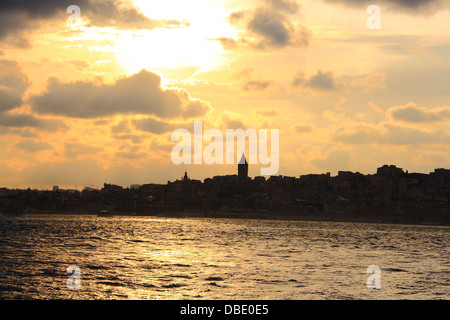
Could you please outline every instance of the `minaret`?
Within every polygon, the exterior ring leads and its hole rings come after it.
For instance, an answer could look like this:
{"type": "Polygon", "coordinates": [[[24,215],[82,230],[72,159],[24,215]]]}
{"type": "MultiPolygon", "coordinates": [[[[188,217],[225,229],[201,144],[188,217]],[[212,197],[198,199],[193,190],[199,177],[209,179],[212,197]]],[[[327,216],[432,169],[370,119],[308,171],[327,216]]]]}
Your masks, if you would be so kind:
{"type": "Polygon", "coordinates": [[[239,180],[244,181],[248,178],[248,164],[245,157],[245,154],[243,153],[241,158],[238,164],[238,176],[239,180]]]}

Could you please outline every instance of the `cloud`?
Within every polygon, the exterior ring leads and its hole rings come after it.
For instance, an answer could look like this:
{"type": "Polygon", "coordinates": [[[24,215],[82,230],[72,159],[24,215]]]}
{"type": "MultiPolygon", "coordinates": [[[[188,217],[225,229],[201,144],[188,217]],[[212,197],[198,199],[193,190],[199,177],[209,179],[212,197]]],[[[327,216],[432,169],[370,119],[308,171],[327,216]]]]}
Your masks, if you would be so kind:
{"type": "Polygon", "coordinates": [[[393,107],[388,110],[388,112],[394,120],[397,120],[412,123],[425,123],[442,121],[450,119],[450,107],[444,107],[428,108],[420,107],[413,103],[409,103],[408,105],[402,106],[393,107]]]}
{"type": "Polygon", "coordinates": [[[121,152],[117,152],[116,155],[117,157],[124,158],[130,160],[134,160],[146,158],[148,155],[144,153],[139,153],[121,152]]]}
{"type": "MultiPolygon", "coordinates": [[[[431,14],[435,13],[440,9],[449,9],[449,4],[448,0],[379,0],[376,4],[387,8],[392,10],[406,12],[416,14],[431,14]]],[[[371,0],[323,0],[330,3],[339,3],[347,6],[360,8],[362,6],[366,7],[375,3],[371,0]]]]}
{"type": "Polygon", "coordinates": [[[162,134],[167,132],[172,131],[180,127],[180,125],[178,124],[173,124],[167,123],[163,121],[159,121],[155,119],[151,118],[147,118],[145,119],[137,119],[132,121],[133,124],[138,130],[152,133],[157,134],[162,134]]]}
{"type": "Polygon", "coordinates": [[[29,114],[19,114],[7,112],[0,112],[0,126],[11,128],[25,128],[27,127],[36,128],[49,131],[55,131],[61,128],[67,128],[61,120],[53,119],[49,119],[39,118],[29,114]]]}
{"type": "Polygon", "coordinates": [[[65,156],[71,158],[75,158],[80,155],[85,154],[98,154],[102,149],[101,147],[97,147],[89,145],[82,143],[65,143],[65,156]]]}
{"type": "Polygon", "coordinates": [[[166,20],[154,20],[147,17],[135,7],[131,5],[131,1],[124,5],[123,1],[114,0],[100,1],[96,1],[90,0],[89,3],[84,10],[90,22],[88,26],[107,27],[111,27],[112,26],[121,29],[133,29],[131,30],[142,29],[168,28],[188,26],[190,24],[172,19],[166,20]]]}
{"type": "Polygon", "coordinates": [[[306,27],[299,25],[294,25],[288,17],[286,13],[296,13],[299,9],[298,5],[295,1],[281,0],[266,0],[263,7],[261,6],[252,11],[244,10],[232,12],[229,17],[230,24],[242,30],[240,38],[236,39],[225,37],[214,39],[221,42],[224,49],[233,50],[242,47],[249,47],[252,49],[258,49],[262,50],[270,48],[281,48],[290,46],[299,47],[307,47],[311,41],[312,35],[311,30],[306,27]]]}
{"type": "Polygon", "coordinates": [[[7,60],[0,60],[0,111],[11,110],[18,107],[22,104],[22,97],[24,93],[29,86],[29,82],[26,76],[22,72],[18,66],[16,62],[7,60]]]}
{"type": "Polygon", "coordinates": [[[230,51],[235,50],[242,46],[247,44],[247,41],[246,41],[242,39],[236,40],[232,38],[226,37],[221,37],[217,38],[214,38],[210,40],[215,40],[220,42],[220,43],[224,49],[230,51]]]}
{"type": "Polygon", "coordinates": [[[174,20],[154,20],[147,17],[134,6],[131,1],[109,0],[61,0],[57,1],[51,0],[16,0],[14,1],[0,1],[0,42],[5,42],[20,47],[25,47],[29,46],[29,42],[24,33],[38,28],[41,22],[55,19],[66,21],[70,16],[66,10],[71,5],[77,5],[80,9],[80,15],[82,19],[88,21],[88,26],[107,27],[113,27],[119,29],[147,29],[181,27],[188,24],[174,20]]]}
{"type": "Polygon", "coordinates": [[[15,46],[22,47],[30,46],[28,41],[23,34],[26,31],[35,29],[39,26],[39,22],[43,20],[47,20],[60,15],[61,19],[68,17],[66,10],[67,7],[73,4],[77,4],[83,8],[89,4],[89,0],[81,1],[73,1],[65,0],[59,1],[45,0],[41,1],[25,0],[19,0],[15,1],[0,1],[0,42],[6,42],[15,46]]]}
{"type": "Polygon", "coordinates": [[[296,0],[265,0],[266,3],[271,7],[284,12],[289,13],[296,13],[299,11],[300,7],[296,0]]]}
{"type": "Polygon", "coordinates": [[[246,130],[246,127],[242,120],[239,119],[239,115],[231,113],[232,112],[227,112],[221,116],[221,121],[223,124],[223,128],[236,130],[237,129],[241,129],[246,130]]]}
{"type": "Polygon", "coordinates": [[[173,118],[180,117],[187,118],[206,114],[211,109],[206,102],[192,99],[187,91],[179,89],[162,89],[160,76],[156,74],[143,69],[139,73],[118,79],[114,84],[96,84],[89,82],[62,83],[54,78],[49,79],[47,90],[41,94],[30,97],[30,104],[36,112],[43,114],[61,115],[78,118],[94,118],[122,114],[135,114],[152,115],[162,118],[173,118]]]}
{"type": "Polygon", "coordinates": [[[301,133],[307,133],[312,131],[312,126],[308,124],[298,124],[297,126],[296,124],[294,128],[296,132],[301,133]]]}
{"type": "MultiPolygon", "coordinates": [[[[274,46],[284,47],[289,43],[290,39],[290,34],[289,25],[287,25],[283,16],[262,10],[258,10],[251,19],[248,25],[248,30],[253,32],[263,37],[267,40],[267,44],[274,46]]],[[[265,43],[260,45],[265,45],[265,43]]]]}
{"type": "Polygon", "coordinates": [[[321,91],[335,91],[339,90],[342,86],[341,84],[337,83],[332,73],[328,71],[329,72],[323,72],[319,70],[317,74],[308,79],[305,78],[303,72],[297,72],[292,82],[292,86],[297,87],[305,87],[321,91]]]}
{"type": "Polygon", "coordinates": [[[247,82],[246,82],[243,88],[247,91],[258,91],[263,90],[267,88],[271,85],[271,82],[269,81],[265,81],[251,80],[247,82]]]}
{"type": "Polygon", "coordinates": [[[151,141],[149,148],[152,152],[159,151],[166,153],[170,153],[171,152],[173,148],[173,144],[171,141],[166,140],[163,142],[159,141],[156,139],[155,139],[151,141]]]}
{"type": "Polygon", "coordinates": [[[18,128],[1,126],[0,124],[0,135],[15,135],[26,138],[34,138],[38,137],[38,134],[29,128],[18,128]]]}
{"type": "Polygon", "coordinates": [[[354,145],[361,144],[367,144],[375,142],[379,142],[382,135],[379,128],[366,125],[358,125],[354,126],[350,126],[345,128],[340,128],[332,134],[332,140],[354,145]]]}
{"type": "Polygon", "coordinates": [[[209,104],[203,101],[199,100],[191,100],[185,107],[182,113],[183,118],[194,118],[202,116],[204,116],[209,113],[212,109],[209,105],[209,104]]]}
{"type": "Polygon", "coordinates": [[[32,153],[44,150],[51,149],[52,147],[51,145],[43,142],[36,142],[32,140],[22,140],[14,145],[14,147],[24,151],[32,153]]]}
{"type": "Polygon", "coordinates": [[[115,140],[116,139],[123,140],[129,140],[134,143],[141,143],[142,141],[142,137],[138,135],[130,134],[123,134],[119,135],[114,135],[115,140]]]}
{"type": "Polygon", "coordinates": [[[272,81],[262,79],[258,76],[254,76],[254,70],[251,68],[247,68],[240,72],[236,75],[237,79],[243,81],[243,87],[242,85],[243,90],[248,91],[261,91],[266,89],[273,85],[272,81]],[[257,79],[254,78],[256,77],[257,79]]]}
{"type": "MultiPolygon", "coordinates": [[[[135,134],[130,125],[130,121],[126,120],[122,120],[117,124],[111,127],[111,132],[114,139],[125,140],[129,140],[134,143],[141,143],[143,138],[139,135],[135,134]]],[[[105,125],[102,123],[98,125],[105,125]]]]}
{"type": "Polygon", "coordinates": [[[363,125],[350,126],[336,130],[332,135],[332,140],[354,145],[374,144],[399,146],[404,145],[424,145],[446,143],[450,143],[450,137],[447,133],[439,131],[431,132],[413,128],[409,128],[387,124],[375,126],[363,125]]]}
{"type": "Polygon", "coordinates": [[[447,133],[438,131],[432,132],[417,129],[413,128],[408,128],[386,124],[385,127],[387,130],[387,134],[382,137],[381,141],[388,144],[399,145],[416,145],[437,144],[444,143],[448,144],[450,141],[449,137],[447,133]]]}

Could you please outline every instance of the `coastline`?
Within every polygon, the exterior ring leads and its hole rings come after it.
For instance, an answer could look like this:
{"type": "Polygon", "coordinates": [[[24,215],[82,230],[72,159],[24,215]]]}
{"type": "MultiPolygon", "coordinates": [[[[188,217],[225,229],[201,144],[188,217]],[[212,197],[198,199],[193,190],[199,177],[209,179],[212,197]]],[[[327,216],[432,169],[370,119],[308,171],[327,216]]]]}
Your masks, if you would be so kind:
{"type": "Polygon", "coordinates": [[[317,212],[312,214],[294,213],[287,214],[282,212],[260,213],[256,212],[167,212],[163,212],[159,214],[137,214],[125,212],[114,212],[108,215],[103,216],[96,212],[82,212],[76,211],[54,212],[44,212],[34,212],[18,216],[21,217],[28,216],[51,215],[81,215],[98,216],[99,218],[126,217],[144,217],[167,218],[210,218],[233,219],[278,220],[304,221],[327,222],[341,222],[358,223],[381,224],[411,225],[426,226],[450,226],[450,223],[443,221],[420,221],[404,215],[393,216],[371,215],[351,215],[335,214],[324,212],[317,212]]]}

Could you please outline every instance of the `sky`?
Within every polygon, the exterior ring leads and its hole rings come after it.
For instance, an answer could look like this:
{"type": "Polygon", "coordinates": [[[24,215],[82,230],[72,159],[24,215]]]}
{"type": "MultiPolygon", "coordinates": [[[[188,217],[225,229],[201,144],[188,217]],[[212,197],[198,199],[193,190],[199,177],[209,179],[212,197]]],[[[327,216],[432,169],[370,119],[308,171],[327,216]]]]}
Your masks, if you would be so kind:
{"type": "MultiPolygon", "coordinates": [[[[74,0],[0,1],[0,187],[48,189],[55,185],[65,188],[101,187],[105,182],[128,186],[132,184],[163,183],[181,178],[186,170],[191,178],[202,180],[216,175],[237,174],[237,166],[233,164],[173,164],[170,155],[176,142],[171,141],[172,132],[181,127],[193,132],[193,121],[202,120],[204,129],[279,129],[279,175],[292,176],[330,172],[333,176],[340,170],[373,174],[382,164],[393,164],[411,172],[429,173],[436,168],[450,168],[450,0],[336,0],[170,0],[164,1],[74,0]],[[375,21],[374,12],[366,10],[371,4],[380,7],[379,28],[368,28],[368,21],[375,21]],[[79,12],[67,9],[72,5],[78,6],[79,12]]],[[[259,176],[261,163],[249,166],[249,176],[259,176]]]]}

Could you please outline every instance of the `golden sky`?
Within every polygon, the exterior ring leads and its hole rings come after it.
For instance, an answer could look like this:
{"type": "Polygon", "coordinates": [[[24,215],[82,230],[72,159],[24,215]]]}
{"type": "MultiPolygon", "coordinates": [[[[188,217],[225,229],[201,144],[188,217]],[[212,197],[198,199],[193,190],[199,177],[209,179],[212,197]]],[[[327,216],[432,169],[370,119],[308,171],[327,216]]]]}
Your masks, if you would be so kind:
{"type": "MultiPolygon", "coordinates": [[[[105,181],[126,186],[153,182],[162,183],[180,178],[186,170],[191,178],[202,179],[216,175],[236,173],[236,165],[175,165],[169,157],[174,144],[171,140],[171,132],[179,127],[193,131],[193,120],[202,120],[205,128],[230,129],[280,129],[280,175],[295,176],[344,170],[369,174],[384,164],[394,164],[412,172],[428,172],[450,165],[450,5],[448,0],[382,0],[378,1],[354,0],[218,0],[120,1],[116,0],[38,1],[19,0],[0,5],[0,186],[33,188],[101,186],[105,181]],[[367,7],[374,4],[380,7],[380,29],[369,29],[367,7]],[[72,20],[74,12],[66,12],[70,4],[80,7],[80,18],[72,20]]],[[[259,175],[259,165],[249,168],[250,176],[259,175]]]]}

